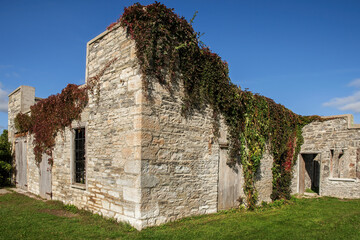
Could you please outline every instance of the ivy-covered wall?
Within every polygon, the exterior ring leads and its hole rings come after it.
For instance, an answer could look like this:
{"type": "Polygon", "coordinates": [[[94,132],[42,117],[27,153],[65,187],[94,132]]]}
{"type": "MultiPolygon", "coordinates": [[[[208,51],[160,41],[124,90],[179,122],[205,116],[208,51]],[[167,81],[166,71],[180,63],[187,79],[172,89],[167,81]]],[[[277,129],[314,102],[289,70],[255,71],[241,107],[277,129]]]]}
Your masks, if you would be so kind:
{"type": "Polygon", "coordinates": [[[51,175],[52,199],[61,201],[67,204],[73,204],[80,208],[86,209],[104,216],[127,222],[138,228],[143,227],[140,218],[140,209],[141,193],[140,189],[141,155],[141,134],[138,120],[141,114],[141,104],[138,97],[142,95],[142,83],[136,59],[134,41],[127,37],[124,29],[119,27],[100,36],[90,41],[88,45],[87,66],[87,84],[83,86],[70,85],[60,94],[51,96],[35,104],[35,89],[30,87],[22,86],[11,95],[9,109],[12,113],[9,118],[9,128],[14,129],[12,143],[16,137],[25,136],[27,140],[27,165],[28,191],[39,195],[40,189],[39,161],[44,159],[37,159],[35,154],[40,151],[34,151],[36,146],[44,147],[41,151],[48,153],[52,164],[51,175]],[[86,175],[86,184],[76,184],[74,180],[74,135],[73,128],[85,127],[86,175]],[[32,94],[29,98],[32,102],[30,124],[30,129],[23,130],[26,126],[25,121],[29,119],[23,115],[31,109],[21,112],[21,107],[24,103],[21,93],[27,89],[33,89],[32,94]],[[79,92],[84,93],[87,89],[87,97],[86,106],[82,107],[79,118],[70,111],[66,111],[66,107],[76,111],[79,101],[70,97],[79,92]],[[15,117],[17,113],[23,113],[16,118],[22,127],[15,131],[15,117]],[[46,128],[42,131],[35,126],[46,128]],[[91,83],[94,87],[86,89],[91,83]],[[40,137],[35,141],[36,136],[40,137]]]}
{"type": "MultiPolygon", "coordinates": [[[[289,198],[292,173],[303,139],[301,133],[303,126],[321,118],[299,116],[283,106],[266,97],[242,89],[231,82],[228,73],[228,64],[200,42],[199,36],[193,29],[191,24],[165,6],[156,2],[145,7],[138,3],[125,9],[123,16],[105,32],[89,42],[87,51],[86,86],[68,85],[61,93],[40,101],[31,108],[31,115],[18,114],[14,121],[18,127],[18,131],[28,135],[28,146],[30,168],[35,169],[43,153],[49,154],[52,165],[52,186],[53,198],[85,208],[119,220],[128,221],[138,228],[157,224],[190,215],[216,212],[218,208],[219,154],[221,131],[226,132],[227,164],[229,168],[239,165],[242,188],[241,201],[251,210],[262,200],[289,198]],[[72,147],[72,128],[86,127],[86,184],[80,187],[73,184],[72,147]]],[[[38,176],[34,173],[31,178],[36,182],[38,176]]]]}
{"type": "MultiPolygon", "coordinates": [[[[149,226],[196,214],[212,213],[218,211],[219,146],[220,138],[227,142],[227,137],[217,136],[212,107],[204,105],[201,109],[194,109],[191,115],[184,116],[182,112],[183,107],[184,87],[180,78],[172,83],[172,90],[160,83],[153,81],[151,98],[144,90],[144,84],[136,61],[135,44],[126,34],[122,27],[117,27],[88,43],[88,61],[87,68],[89,79],[103,70],[107,63],[117,58],[103,73],[98,79],[99,84],[89,96],[88,103],[81,113],[81,118],[72,122],[71,127],[66,127],[57,133],[52,151],[52,195],[54,199],[99,213],[106,216],[129,222],[138,228],[149,226]],[[87,182],[85,186],[76,186],[72,180],[72,141],[74,137],[71,128],[86,127],[87,182]]],[[[36,194],[39,194],[39,169],[34,153],[34,134],[27,134],[27,141],[28,177],[29,175],[28,190],[36,194]]],[[[264,184],[259,185],[259,200],[269,200],[272,188],[271,179],[267,178],[268,187],[263,191],[264,184]]],[[[217,130],[226,135],[228,131],[224,119],[217,130]]],[[[271,157],[266,171],[271,174],[271,157]]],[[[259,184],[264,178],[258,177],[259,184]]],[[[242,172],[238,177],[242,178],[242,172]]]]}
{"type": "Polygon", "coordinates": [[[214,134],[218,135],[219,116],[223,117],[228,128],[229,152],[228,165],[234,165],[240,159],[244,177],[244,191],[248,208],[254,208],[258,200],[258,192],[255,185],[258,169],[267,145],[274,159],[273,168],[273,188],[271,199],[290,198],[290,189],[292,174],[292,169],[296,161],[296,157],[303,141],[301,130],[303,126],[314,120],[320,120],[318,116],[307,117],[299,116],[283,106],[266,97],[242,89],[231,82],[228,73],[228,63],[202,43],[199,39],[199,34],[195,32],[191,24],[184,19],[162,4],[156,2],[147,6],[137,3],[125,9],[123,14],[116,23],[110,24],[108,30],[119,24],[124,27],[136,44],[136,53],[143,78],[143,84],[149,98],[151,98],[153,85],[158,83],[167,88],[170,93],[174,93],[173,82],[184,85],[184,94],[182,98],[182,114],[186,117],[208,105],[213,111],[213,124],[214,134]]]}

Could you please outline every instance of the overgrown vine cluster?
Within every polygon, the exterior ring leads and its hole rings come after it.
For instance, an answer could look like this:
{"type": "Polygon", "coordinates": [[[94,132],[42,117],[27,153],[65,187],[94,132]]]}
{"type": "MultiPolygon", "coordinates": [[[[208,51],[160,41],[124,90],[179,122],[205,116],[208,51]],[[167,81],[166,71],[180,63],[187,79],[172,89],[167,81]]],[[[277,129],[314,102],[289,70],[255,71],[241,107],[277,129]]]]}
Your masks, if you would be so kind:
{"type": "MultiPolygon", "coordinates": [[[[128,34],[136,41],[136,52],[144,78],[145,86],[149,85],[153,79],[157,79],[161,84],[168,85],[176,78],[176,73],[180,73],[185,87],[184,114],[205,104],[211,105],[216,117],[220,113],[225,119],[229,132],[230,147],[229,152],[230,160],[229,164],[235,164],[239,158],[243,168],[245,183],[244,190],[247,200],[248,208],[254,208],[257,200],[257,192],[255,188],[255,178],[260,166],[260,162],[267,146],[274,159],[273,168],[273,188],[272,199],[290,198],[290,186],[293,167],[303,141],[301,130],[304,125],[314,120],[321,120],[318,116],[305,117],[295,114],[283,106],[266,97],[243,90],[231,82],[228,72],[228,64],[208,48],[199,43],[199,34],[194,31],[191,25],[183,18],[174,13],[173,9],[169,9],[164,5],[157,2],[146,6],[137,3],[125,9],[123,15],[117,22],[126,29],[128,34]]],[[[115,24],[111,24],[108,29],[112,28],[115,24]]]]}
{"type": "MultiPolygon", "coordinates": [[[[108,31],[118,24],[125,28],[127,32],[136,43],[136,52],[142,74],[145,90],[154,79],[158,81],[171,89],[171,82],[177,80],[180,74],[184,85],[185,93],[183,113],[188,115],[192,110],[208,104],[213,108],[215,119],[220,114],[224,117],[229,133],[229,164],[241,163],[243,167],[243,173],[245,181],[244,191],[249,209],[255,208],[258,196],[255,186],[255,178],[260,166],[260,162],[267,147],[274,159],[272,171],[273,175],[273,186],[272,199],[290,198],[290,186],[293,167],[303,141],[301,130],[303,126],[314,120],[320,120],[318,116],[305,117],[295,114],[283,106],[266,97],[243,90],[231,82],[228,72],[228,64],[208,48],[199,43],[199,35],[187,21],[162,4],[157,2],[146,6],[137,3],[125,9],[122,17],[108,27],[108,31]]],[[[18,114],[15,120],[16,127],[21,132],[29,131],[34,134],[35,144],[34,152],[38,160],[44,152],[51,151],[55,143],[56,132],[70,125],[73,120],[78,119],[88,100],[87,94],[89,87],[94,91],[95,82],[99,80],[98,75],[88,81],[90,86],[83,88],[70,84],[60,94],[51,96],[43,100],[31,107],[31,115],[18,114]]],[[[105,66],[107,68],[115,59],[105,66]]]]}
{"type": "Polygon", "coordinates": [[[55,138],[58,132],[65,129],[65,127],[71,127],[71,123],[75,120],[80,120],[82,111],[88,103],[89,95],[90,94],[94,95],[97,103],[99,101],[100,93],[100,79],[108,68],[118,59],[115,57],[108,62],[95,76],[89,78],[86,85],[82,86],[72,84],[68,84],[66,88],[64,88],[60,94],[52,95],[45,99],[41,100],[34,105],[30,107],[30,114],[18,113],[14,119],[15,127],[19,133],[26,133],[28,132],[34,136],[34,147],[33,151],[37,162],[41,162],[43,154],[47,154],[50,158],[48,159],[52,161],[52,151],[55,144],[55,138]]]}
{"type": "Polygon", "coordinates": [[[43,99],[34,105],[30,107],[30,115],[19,113],[14,120],[16,129],[20,132],[29,132],[34,135],[34,141],[33,139],[35,157],[37,161],[41,161],[43,153],[49,154],[51,160],[53,146],[55,145],[55,138],[59,130],[65,129],[65,127],[71,126],[72,120],[80,120],[80,115],[88,100],[87,89],[86,87],[81,87],[74,84],[68,84],[66,88],[64,88],[60,94],[52,95],[45,99],[43,99]]]}

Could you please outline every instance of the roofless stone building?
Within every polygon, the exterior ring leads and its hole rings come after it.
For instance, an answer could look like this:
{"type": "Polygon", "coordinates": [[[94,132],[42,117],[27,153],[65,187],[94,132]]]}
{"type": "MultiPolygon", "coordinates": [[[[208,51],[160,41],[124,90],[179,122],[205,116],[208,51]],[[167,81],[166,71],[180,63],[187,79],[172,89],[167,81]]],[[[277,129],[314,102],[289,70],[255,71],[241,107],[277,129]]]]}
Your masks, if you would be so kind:
{"type": "MultiPolygon", "coordinates": [[[[50,157],[44,153],[41,161],[36,160],[34,153],[34,135],[21,133],[16,129],[14,119],[18,113],[30,114],[30,107],[41,100],[35,97],[35,88],[27,86],[20,86],[9,95],[9,140],[13,143],[15,172],[14,177],[17,186],[48,199],[58,200],[109,217],[128,222],[138,229],[193,215],[214,213],[220,210],[238,206],[247,197],[243,190],[245,182],[243,172],[243,165],[238,162],[228,165],[229,129],[223,117],[219,118],[218,130],[214,131],[214,111],[209,105],[195,110],[187,117],[182,114],[184,94],[184,86],[180,75],[175,76],[179,81],[171,81],[171,91],[168,86],[155,81],[149,86],[145,86],[139,60],[136,54],[136,43],[121,25],[118,23],[87,43],[86,72],[87,86],[91,79],[97,79],[96,94],[89,94],[87,103],[81,113],[81,120],[75,120],[60,133],[56,134],[55,143],[50,157]],[[147,94],[150,88],[152,97],[147,94]]],[[[304,141],[296,164],[293,168],[292,193],[302,193],[309,188],[321,195],[354,198],[360,198],[360,127],[352,124],[350,115],[332,117],[326,121],[317,121],[309,124],[303,128],[304,141]]],[[[256,173],[254,185],[258,193],[257,202],[270,201],[273,190],[273,169],[274,159],[267,144],[256,173]]]]}

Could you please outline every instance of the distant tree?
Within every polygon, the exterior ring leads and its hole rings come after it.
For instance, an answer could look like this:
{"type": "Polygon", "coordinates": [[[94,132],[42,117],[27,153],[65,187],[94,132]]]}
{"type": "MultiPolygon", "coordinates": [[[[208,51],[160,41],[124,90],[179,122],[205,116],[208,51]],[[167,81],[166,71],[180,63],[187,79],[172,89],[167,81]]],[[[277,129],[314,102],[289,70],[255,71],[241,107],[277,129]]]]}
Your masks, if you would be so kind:
{"type": "Polygon", "coordinates": [[[11,173],[12,166],[11,163],[12,159],[11,152],[11,145],[8,140],[8,132],[7,130],[3,130],[3,132],[0,136],[0,186],[6,186],[10,185],[11,173]]]}

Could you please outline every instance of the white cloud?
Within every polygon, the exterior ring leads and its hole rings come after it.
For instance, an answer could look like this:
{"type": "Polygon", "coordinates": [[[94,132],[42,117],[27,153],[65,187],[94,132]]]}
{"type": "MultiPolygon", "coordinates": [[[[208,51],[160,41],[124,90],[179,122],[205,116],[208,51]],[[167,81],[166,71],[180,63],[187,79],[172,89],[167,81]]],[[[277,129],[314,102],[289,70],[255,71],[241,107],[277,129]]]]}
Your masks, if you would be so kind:
{"type": "Polygon", "coordinates": [[[349,86],[352,87],[350,86],[356,87],[360,87],[360,78],[356,79],[349,83],[348,86],[349,86]]]}
{"type": "Polygon", "coordinates": [[[340,107],[340,110],[347,111],[352,111],[356,113],[360,113],[360,101],[358,101],[356,102],[350,103],[340,107]]]}
{"type": "Polygon", "coordinates": [[[3,88],[2,90],[2,85],[0,82],[0,112],[4,112],[7,113],[8,111],[8,94],[3,88]]]}
{"type": "Polygon", "coordinates": [[[331,107],[335,107],[340,110],[345,111],[352,111],[356,113],[360,113],[360,91],[357,92],[350,96],[341,98],[335,98],[329,101],[324,103],[323,106],[331,107]]]}
{"type": "MultiPolygon", "coordinates": [[[[346,97],[336,98],[331,99],[330,101],[323,103],[323,106],[330,107],[334,107],[340,110],[345,111],[352,111],[356,113],[360,113],[360,91],[356,91],[354,94],[346,97]]],[[[360,86],[360,78],[352,81],[347,86],[359,88],[360,86]]]]}

